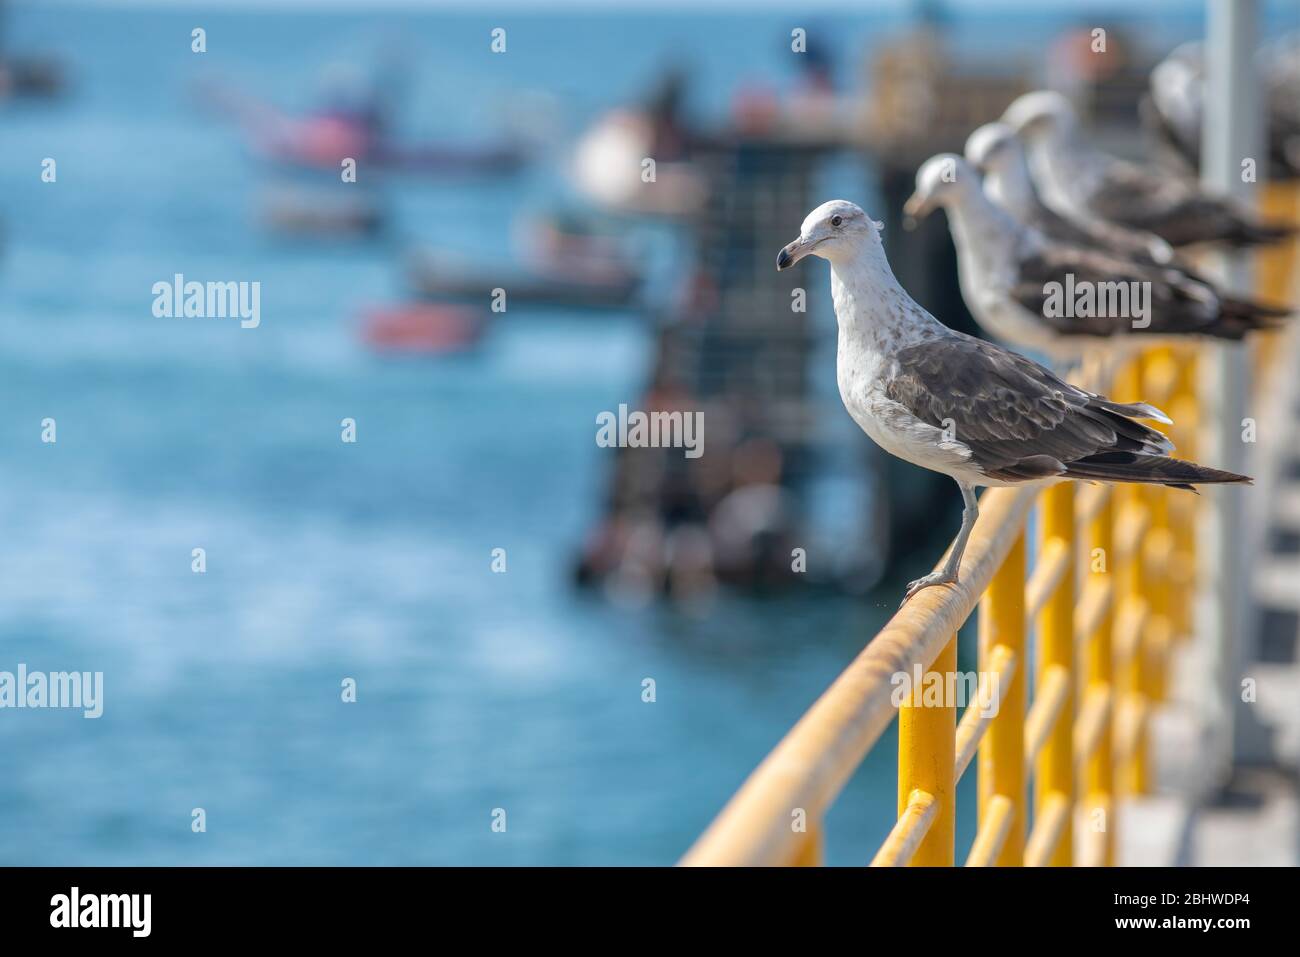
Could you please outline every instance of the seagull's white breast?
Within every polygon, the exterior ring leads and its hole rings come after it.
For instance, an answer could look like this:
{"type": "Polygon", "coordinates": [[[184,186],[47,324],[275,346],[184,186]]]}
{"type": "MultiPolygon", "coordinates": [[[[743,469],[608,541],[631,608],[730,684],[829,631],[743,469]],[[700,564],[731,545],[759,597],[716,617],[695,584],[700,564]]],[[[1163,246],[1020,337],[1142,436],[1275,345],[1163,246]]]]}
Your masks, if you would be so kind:
{"type": "Polygon", "coordinates": [[[842,400],[851,417],[876,444],[889,453],[921,467],[946,474],[971,485],[988,485],[988,480],[973,462],[972,451],[949,432],[926,423],[888,395],[889,385],[901,373],[896,356],[905,348],[924,346],[925,342],[950,333],[902,290],[894,278],[877,240],[852,262],[833,263],[831,287],[838,326],[837,382],[842,400]]]}
{"type": "Polygon", "coordinates": [[[949,475],[971,484],[985,484],[983,473],[970,462],[972,453],[968,447],[940,429],[922,421],[886,394],[886,384],[897,372],[897,364],[879,353],[864,349],[841,334],[837,358],[837,380],[842,400],[851,417],[875,443],[887,452],[913,464],[949,475]]]}

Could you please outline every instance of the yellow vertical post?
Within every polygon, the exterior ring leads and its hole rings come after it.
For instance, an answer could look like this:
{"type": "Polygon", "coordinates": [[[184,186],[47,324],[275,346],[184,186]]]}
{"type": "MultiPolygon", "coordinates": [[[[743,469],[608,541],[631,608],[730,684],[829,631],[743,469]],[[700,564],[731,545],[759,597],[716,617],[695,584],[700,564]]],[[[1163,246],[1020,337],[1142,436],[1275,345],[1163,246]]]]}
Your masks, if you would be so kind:
{"type": "Polygon", "coordinates": [[[924,699],[925,685],[935,681],[931,674],[937,675],[942,690],[949,686],[949,675],[955,673],[957,665],[957,643],[955,635],[940,653],[918,687],[914,687],[899,709],[898,813],[902,815],[914,790],[923,790],[934,798],[938,807],[937,815],[910,862],[912,866],[953,866],[955,853],[955,750],[956,706],[944,689],[937,707],[932,700],[928,707],[924,699]]]}
{"type": "MultiPolygon", "coordinates": [[[[1287,306],[1295,303],[1300,284],[1296,271],[1296,262],[1300,254],[1300,239],[1293,235],[1289,240],[1259,248],[1256,252],[1258,297],[1263,301],[1278,306],[1287,306]]],[[[1300,181],[1271,181],[1262,185],[1260,207],[1263,218],[1272,222],[1291,223],[1300,227],[1300,181]]],[[[1276,345],[1277,334],[1270,334],[1269,341],[1276,345]]]]}
{"type": "MultiPolygon", "coordinates": [[[[1279,307],[1289,307],[1300,303],[1300,239],[1294,234],[1286,240],[1265,245],[1254,250],[1255,276],[1255,298],[1267,304],[1279,307]]],[[[1260,186],[1259,208],[1263,218],[1268,222],[1287,223],[1300,227],[1300,181],[1269,181],[1260,186]]],[[[1252,365],[1261,393],[1268,394],[1267,377],[1288,373],[1277,368],[1273,358],[1277,356],[1284,333],[1282,328],[1254,334],[1250,338],[1252,365]]]]}
{"type": "Polygon", "coordinates": [[[1026,579],[1026,552],[1025,535],[1022,531],[981,599],[979,619],[979,659],[981,672],[988,672],[994,649],[1001,644],[1015,655],[1016,667],[1010,687],[1000,689],[1000,704],[996,715],[991,720],[979,752],[978,813],[982,824],[994,798],[1001,796],[1009,800],[1012,808],[1009,830],[994,864],[998,866],[1022,866],[1026,829],[1026,798],[1024,732],[1028,682],[1026,653],[1024,592],[1026,579]]]}
{"type": "MultiPolygon", "coordinates": [[[[1142,668],[1143,694],[1150,701],[1164,701],[1166,694],[1166,670],[1170,658],[1173,630],[1171,620],[1173,592],[1171,586],[1175,545],[1170,523],[1170,496],[1178,491],[1159,486],[1146,486],[1143,493],[1150,513],[1150,524],[1142,543],[1147,595],[1150,616],[1144,650],[1147,659],[1142,668]]],[[[1142,379],[1144,387],[1155,404],[1166,407],[1176,394],[1177,371],[1171,347],[1161,346],[1146,351],[1142,360],[1142,379]]],[[[1161,428],[1157,423],[1151,423],[1154,428],[1161,428]]]]}
{"type": "Polygon", "coordinates": [[[1041,688],[1052,670],[1064,669],[1067,676],[1067,697],[1038,757],[1035,769],[1035,809],[1040,814],[1053,794],[1062,796],[1071,810],[1069,821],[1049,861],[1051,866],[1070,866],[1073,858],[1072,833],[1074,789],[1073,722],[1075,709],[1073,620],[1075,607],[1075,543],[1074,488],[1072,483],[1062,482],[1047,489],[1040,498],[1040,555],[1053,539],[1060,540],[1068,557],[1066,567],[1059,584],[1040,612],[1038,623],[1037,687],[1041,688]]]}
{"type": "MultiPolygon", "coordinates": [[[[1195,534],[1197,495],[1187,493],[1170,496],[1170,521],[1174,552],[1170,570],[1171,578],[1170,621],[1175,641],[1187,638],[1193,627],[1193,609],[1196,597],[1196,538],[1195,534]]],[[[1180,458],[1196,461],[1195,437],[1199,428],[1196,392],[1196,365],[1197,347],[1195,343],[1180,343],[1174,353],[1177,369],[1174,395],[1166,410],[1175,423],[1171,433],[1180,458]]]]}
{"type": "MultiPolygon", "coordinates": [[[[1149,772],[1144,671],[1147,658],[1145,637],[1146,627],[1142,626],[1116,677],[1117,707],[1121,709],[1132,738],[1131,747],[1120,770],[1124,790],[1131,794],[1145,794],[1149,787],[1149,772]]],[[[1125,623],[1126,628],[1145,620],[1147,605],[1142,543],[1140,539],[1117,571],[1116,621],[1125,623]]],[[[1115,490],[1114,517],[1118,534],[1122,535],[1141,519],[1147,507],[1143,490],[1138,485],[1118,485],[1115,490]]],[[[1121,402],[1139,401],[1142,393],[1142,367],[1140,358],[1134,358],[1122,364],[1112,395],[1121,402]]]]}
{"type": "Polygon", "coordinates": [[[1088,641],[1085,674],[1086,687],[1091,693],[1105,692],[1111,704],[1099,741],[1086,766],[1084,787],[1086,820],[1089,833],[1099,833],[1102,852],[1098,861],[1103,866],[1113,866],[1115,862],[1115,818],[1113,748],[1115,701],[1112,642],[1113,604],[1115,579],[1113,573],[1113,496],[1108,499],[1091,522],[1089,538],[1093,550],[1090,556],[1089,581],[1107,581],[1112,590],[1111,610],[1101,617],[1092,636],[1081,636],[1088,641]]]}

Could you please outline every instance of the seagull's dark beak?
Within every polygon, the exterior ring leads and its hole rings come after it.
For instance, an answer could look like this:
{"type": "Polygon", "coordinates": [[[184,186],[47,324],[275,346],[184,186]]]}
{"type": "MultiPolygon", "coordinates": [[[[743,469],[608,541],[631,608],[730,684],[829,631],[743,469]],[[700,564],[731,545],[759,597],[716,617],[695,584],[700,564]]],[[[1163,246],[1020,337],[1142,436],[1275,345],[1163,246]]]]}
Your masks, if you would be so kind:
{"type": "Polygon", "coordinates": [[[778,255],[776,265],[778,271],[783,270],[793,265],[806,256],[811,250],[815,243],[811,242],[805,242],[801,237],[783,247],[778,255]]]}
{"type": "Polygon", "coordinates": [[[918,220],[928,215],[934,207],[929,200],[918,193],[914,192],[905,203],[903,209],[903,227],[910,231],[916,228],[918,220]]]}

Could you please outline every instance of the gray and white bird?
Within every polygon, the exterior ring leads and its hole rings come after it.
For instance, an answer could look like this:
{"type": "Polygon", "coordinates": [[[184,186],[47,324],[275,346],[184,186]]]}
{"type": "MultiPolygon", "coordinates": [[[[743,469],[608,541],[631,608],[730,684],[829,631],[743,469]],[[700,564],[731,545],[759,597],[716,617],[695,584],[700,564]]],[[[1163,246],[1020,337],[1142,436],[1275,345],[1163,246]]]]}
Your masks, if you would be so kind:
{"type": "Polygon", "coordinates": [[[1098,150],[1085,137],[1073,107],[1065,97],[1049,90],[1022,95],[1008,107],[1001,118],[1025,143],[1033,179],[1045,204],[1075,223],[1094,224],[1114,223],[1156,234],[1174,247],[1203,242],[1220,242],[1241,246],[1277,241],[1291,233],[1288,227],[1264,223],[1243,205],[1230,198],[1209,194],[1192,179],[1146,169],[1098,150]]]}
{"type": "MultiPolygon", "coordinates": [[[[1139,103],[1142,122],[1176,159],[1181,168],[1193,173],[1199,169],[1204,108],[1205,64],[1204,45],[1199,42],[1189,42],[1176,48],[1151,71],[1148,96],[1139,103]]],[[[1261,90],[1265,98],[1266,137],[1270,179],[1289,178],[1300,172],[1300,33],[1292,33],[1266,45],[1257,53],[1256,62],[1261,90]]]]}
{"type": "Polygon", "coordinates": [[[985,193],[1021,223],[1038,230],[1050,239],[1082,247],[1102,250],[1128,256],[1136,261],[1154,264],[1170,264],[1176,259],[1172,247],[1161,238],[1153,234],[1094,219],[1076,222],[1061,215],[1043,202],[1034,186],[1023,146],[1010,126],[999,122],[991,122],[978,127],[968,138],[964,147],[965,159],[982,175],[985,193]]]}
{"type": "Polygon", "coordinates": [[[1300,173],[1300,31],[1294,31],[1265,45],[1261,50],[1258,58],[1268,99],[1268,113],[1270,148],[1292,172],[1300,173]]]}
{"type": "Polygon", "coordinates": [[[947,328],[912,299],[895,279],[882,246],[879,227],[855,204],[836,199],[817,208],[804,220],[798,237],[779,252],[777,269],[788,268],[810,254],[830,261],[832,295],[838,323],[837,380],[842,401],[854,421],[884,450],[914,464],[951,476],[960,488],[965,506],[960,530],[943,567],[909,584],[904,602],[925,587],[957,582],[961,558],[979,512],[974,488],[1076,480],[1143,483],[1190,489],[1201,483],[1250,483],[1250,478],[1169,457],[1173,447],[1165,435],[1135,420],[1141,418],[1170,422],[1160,411],[1144,403],[1123,404],[1066,383],[1046,368],[1010,350],[947,328]]]}
{"type": "Polygon", "coordinates": [[[1040,351],[1063,365],[1082,358],[1090,344],[1137,337],[1201,335],[1235,340],[1256,329],[1270,327],[1285,312],[1220,294],[1212,286],[1173,268],[1135,262],[1124,255],[1058,242],[1018,220],[986,195],[982,179],[972,166],[956,154],[940,154],[926,161],[918,171],[915,192],[904,207],[909,216],[920,217],[939,207],[944,208],[957,250],[959,281],[966,304],[983,329],[1009,345],[1040,351]]]}
{"type": "Polygon", "coordinates": [[[1140,116],[1144,125],[1156,133],[1157,137],[1169,146],[1182,161],[1184,169],[1194,173],[1198,168],[1201,149],[1201,127],[1203,111],[1204,69],[1202,43],[1193,42],[1180,45],[1153,68],[1149,80],[1149,95],[1140,103],[1140,116]]]}

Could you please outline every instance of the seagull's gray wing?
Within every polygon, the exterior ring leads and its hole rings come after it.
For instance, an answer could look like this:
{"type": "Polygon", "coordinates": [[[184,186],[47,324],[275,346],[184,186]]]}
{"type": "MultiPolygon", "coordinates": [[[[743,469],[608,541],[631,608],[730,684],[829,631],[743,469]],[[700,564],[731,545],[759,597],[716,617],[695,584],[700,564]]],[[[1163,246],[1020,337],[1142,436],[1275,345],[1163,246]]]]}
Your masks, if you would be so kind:
{"type": "Polygon", "coordinates": [[[1096,216],[1128,227],[1153,233],[1175,246],[1214,241],[1243,245],[1273,241],[1288,235],[1289,229],[1258,222],[1245,210],[1230,200],[1206,193],[1190,180],[1174,175],[1157,175],[1133,163],[1117,160],[1107,164],[1097,187],[1089,197],[1089,209],[1096,216]]]}
{"type": "Polygon", "coordinates": [[[1060,334],[1102,336],[1131,334],[1164,335],[1197,334],[1237,340],[1253,329],[1270,327],[1284,312],[1248,301],[1222,297],[1210,284],[1175,268],[1136,263],[1127,258],[1102,251],[1050,243],[1038,243],[1021,250],[1016,263],[1018,280],[1009,293],[1024,309],[1036,315],[1060,334]],[[1130,298],[1137,290],[1132,284],[1139,283],[1141,293],[1148,296],[1146,317],[1137,315],[1137,303],[1130,300],[1128,313],[1089,317],[1063,316],[1062,302],[1051,303],[1050,288],[1055,284],[1063,296],[1068,276],[1076,289],[1090,283],[1093,290],[1118,290],[1130,298]]]}
{"type": "Polygon", "coordinates": [[[1078,245],[1124,255],[1143,263],[1154,265],[1169,264],[1175,260],[1176,255],[1171,245],[1152,232],[1118,224],[1105,219],[1095,218],[1076,223],[1044,207],[1051,216],[1063,223],[1065,228],[1054,234],[1048,229],[1042,229],[1044,233],[1061,242],[1072,245],[1078,245]]]}
{"type": "Polygon", "coordinates": [[[1096,189],[1091,194],[1089,204],[1091,211],[1104,219],[1127,224],[1159,220],[1175,210],[1204,197],[1199,190],[1178,176],[1153,174],[1137,164],[1121,160],[1112,160],[1105,165],[1096,189]]]}
{"type": "Polygon", "coordinates": [[[1031,226],[1053,241],[1068,245],[1101,250],[1123,255],[1140,262],[1156,265],[1169,263],[1176,257],[1172,247],[1162,239],[1152,233],[1127,227],[1100,218],[1075,219],[1062,214],[1043,202],[1033,184],[1029,183],[1027,187],[1032,198],[1030,205],[1031,213],[1025,225],[1031,226]]]}
{"type": "Polygon", "coordinates": [[[1098,239],[1093,233],[1063,216],[1041,202],[1036,202],[1033,207],[1033,215],[1025,224],[1034,228],[1053,241],[1075,246],[1094,247],[1098,245],[1098,239]]]}
{"type": "Polygon", "coordinates": [[[1050,243],[1033,246],[1019,256],[1016,266],[1019,280],[1010,293],[1023,308],[1037,315],[1061,334],[1107,336],[1132,332],[1158,333],[1207,331],[1216,317],[1219,302],[1213,290],[1175,271],[1145,266],[1099,250],[1050,243]],[[1069,317],[1061,314],[1061,309],[1050,309],[1051,300],[1050,289],[1065,290],[1069,276],[1075,289],[1090,284],[1094,290],[1115,288],[1106,284],[1126,284],[1125,294],[1132,290],[1131,283],[1149,283],[1150,297],[1150,324],[1144,327],[1134,327],[1134,314],[1090,317],[1069,317]]]}
{"type": "Polygon", "coordinates": [[[1166,436],[1134,420],[1135,416],[1167,420],[1160,412],[1144,404],[1121,405],[1066,383],[1044,367],[1016,353],[960,333],[906,347],[896,354],[897,370],[885,387],[886,395],[922,421],[941,430],[949,430],[954,439],[972,449],[972,462],[993,479],[1015,482],[1065,474],[1070,464],[1107,451],[1162,456],[1173,449],[1166,436]]]}

